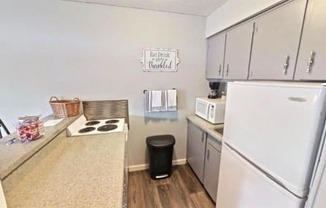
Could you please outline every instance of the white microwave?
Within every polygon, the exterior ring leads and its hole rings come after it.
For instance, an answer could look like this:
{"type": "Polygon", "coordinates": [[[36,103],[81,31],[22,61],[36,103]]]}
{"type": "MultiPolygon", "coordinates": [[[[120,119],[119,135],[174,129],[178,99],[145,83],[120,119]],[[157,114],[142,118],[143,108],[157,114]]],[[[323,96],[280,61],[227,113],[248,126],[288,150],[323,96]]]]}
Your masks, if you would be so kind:
{"type": "Polygon", "coordinates": [[[215,124],[224,123],[225,109],[225,104],[226,104],[225,100],[219,99],[212,99],[206,98],[202,97],[204,98],[196,98],[195,114],[204,119],[208,121],[213,124],[215,124]]]}

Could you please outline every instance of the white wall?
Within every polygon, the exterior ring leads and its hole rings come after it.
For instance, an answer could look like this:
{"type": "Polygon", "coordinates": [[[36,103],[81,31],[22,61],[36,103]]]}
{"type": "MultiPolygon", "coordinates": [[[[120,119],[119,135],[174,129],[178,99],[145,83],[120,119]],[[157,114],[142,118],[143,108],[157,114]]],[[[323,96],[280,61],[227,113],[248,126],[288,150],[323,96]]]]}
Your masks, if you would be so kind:
{"type": "Polygon", "coordinates": [[[54,0],[7,0],[1,3],[0,12],[0,23],[1,27],[0,38],[0,93],[0,116],[12,131],[18,116],[44,114],[52,112],[48,103],[50,97],[54,95],[64,98],[70,98],[78,97],[83,100],[114,99],[128,98],[129,102],[130,123],[131,127],[129,142],[130,165],[137,165],[145,163],[146,136],[167,133],[172,134],[176,137],[175,154],[175,159],[184,159],[186,155],[186,115],[193,113],[195,97],[208,94],[208,84],[204,77],[206,48],[205,33],[205,18],[201,17],[98,5],[54,0]],[[179,57],[181,62],[177,73],[144,73],[140,61],[143,47],[174,48],[179,50],[179,57]],[[144,117],[143,108],[143,89],[168,89],[175,88],[179,91],[179,109],[177,113],[159,113],[152,116],[157,118],[144,117]]]}
{"type": "Polygon", "coordinates": [[[218,8],[207,17],[206,28],[206,37],[208,37],[223,30],[228,27],[254,14],[275,4],[285,0],[229,0],[224,4],[218,8]]]}

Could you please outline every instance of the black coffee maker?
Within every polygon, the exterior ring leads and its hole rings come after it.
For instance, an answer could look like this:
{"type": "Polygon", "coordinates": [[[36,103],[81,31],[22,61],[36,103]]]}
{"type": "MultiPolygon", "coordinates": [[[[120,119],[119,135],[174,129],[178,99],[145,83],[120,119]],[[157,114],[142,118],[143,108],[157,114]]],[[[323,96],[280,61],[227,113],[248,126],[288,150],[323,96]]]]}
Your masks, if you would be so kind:
{"type": "Polygon", "coordinates": [[[213,99],[214,99],[218,98],[219,94],[219,90],[220,82],[209,82],[209,86],[211,90],[209,94],[208,93],[208,98],[213,99]]]}

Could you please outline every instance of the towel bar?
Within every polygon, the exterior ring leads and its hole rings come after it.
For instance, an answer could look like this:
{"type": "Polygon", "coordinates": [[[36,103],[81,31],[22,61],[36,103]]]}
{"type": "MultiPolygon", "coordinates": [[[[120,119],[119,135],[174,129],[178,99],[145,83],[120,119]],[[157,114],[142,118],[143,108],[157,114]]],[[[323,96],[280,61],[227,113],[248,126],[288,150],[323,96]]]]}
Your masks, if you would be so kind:
{"type": "MultiPolygon", "coordinates": [[[[143,90],[143,94],[144,94],[149,90],[143,90]]],[[[176,88],[172,88],[172,90],[176,90],[176,88]]]]}
{"type": "Polygon", "coordinates": [[[144,95],[144,109],[145,113],[158,112],[178,111],[177,110],[177,92],[176,88],[172,88],[174,89],[165,90],[167,89],[161,90],[145,90],[143,91],[144,95]]]}

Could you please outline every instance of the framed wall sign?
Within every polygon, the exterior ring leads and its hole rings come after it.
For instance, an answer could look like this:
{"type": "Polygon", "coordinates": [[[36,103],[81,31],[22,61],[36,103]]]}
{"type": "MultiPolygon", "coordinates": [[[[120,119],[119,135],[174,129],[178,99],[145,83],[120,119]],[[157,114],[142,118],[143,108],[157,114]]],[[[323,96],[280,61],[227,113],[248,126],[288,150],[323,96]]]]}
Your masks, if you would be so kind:
{"type": "Polygon", "coordinates": [[[143,65],[143,71],[148,72],[176,72],[177,70],[177,66],[180,62],[180,61],[178,57],[178,53],[177,49],[173,49],[153,48],[144,48],[143,51],[143,56],[140,60],[143,65]]]}

